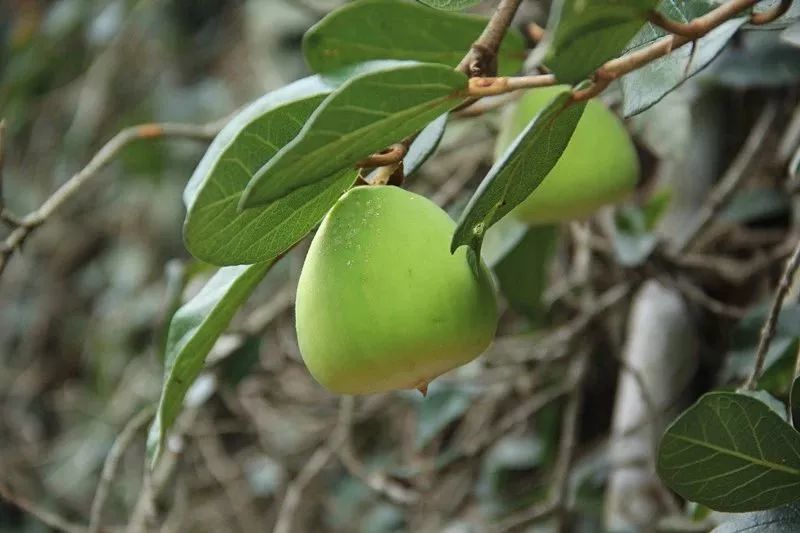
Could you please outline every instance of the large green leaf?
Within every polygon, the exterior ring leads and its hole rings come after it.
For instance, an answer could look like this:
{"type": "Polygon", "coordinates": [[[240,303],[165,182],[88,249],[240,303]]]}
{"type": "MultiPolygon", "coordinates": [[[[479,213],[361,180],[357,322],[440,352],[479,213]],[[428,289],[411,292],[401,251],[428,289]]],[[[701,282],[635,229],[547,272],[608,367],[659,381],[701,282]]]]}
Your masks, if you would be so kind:
{"type": "Polygon", "coordinates": [[[800,505],[794,503],[765,511],[748,513],[733,517],[731,521],[725,522],[714,529],[711,533],[795,533],[800,531],[800,505]]]}
{"type": "Polygon", "coordinates": [[[287,195],[298,188],[310,185],[346,168],[351,167],[360,160],[418,131],[437,117],[465,101],[467,82],[466,76],[445,65],[420,63],[407,61],[377,61],[361,65],[352,72],[348,80],[322,102],[296,137],[259,170],[249,183],[239,205],[243,208],[265,204],[287,195]]]}
{"type": "MultiPolygon", "coordinates": [[[[692,45],[688,44],[673,51],[668,55],[652,62],[624,76],[621,80],[624,99],[623,110],[626,117],[642,112],[658,102],[687,79],[701,70],[717,56],[740,27],[748,20],[747,15],[731,19],[719,26],[692,45]]],[[[710,0],[664,0],[658,9],[668,18],[681,22],[687,22],[706,13],[718,5],[710,0]]],[[[629,49],[636,49],[644,46],[665,35],[665,31],[651,24],[647,23],[631,42],[629,49]]]]}
{"type": "Polygon", "coordinates": [[[537,323],[543,318],[544,308],[542,297],[549,281],[549,268],[556,250],[558,238],[558,226],[554,225],[531,226],[515,246],[494,268],[501,290],[512,308],[537,323]]]}
{"type": "Polygon", "coordinates": [[[560,82],[573,84],[584,79],[607,60],[617,57],[647,21],[647,13],[657,5],[658,0],[564,0],[553,4],[547,29],[552,32],[545,63],[556,75],[560,82]]]}
{"type": "Polygon", "coordinates": [[[184,232],[185,245],[193,255],[205,261],[218,265],[247,264],[265,261],[278,256],[308,233],[340,196],[355,181],[356,173],[353,169],[340,172],[267,205],[241,210],[237,208],[242,194],[255,172],[283,146],[293,139],[314,110],[332,90],[316,76],[296,82],[260,98],[237,115],[220,133],[206,152],[185,190],[184,199],[188,209],[184,232]]]}
{"type": "Polygon", "coordinates": [[[453,251],[463,245],[468,245],[479,255],[484,234],[491,226],[527,198],[537,187],[557,162],[567,145],[583,113],[585,102],[571,104],[571,93],[566,89],[548,104],[515,140],[504,154],[497,161],[470,200],[459,220],[451,245],[453,251]]]}
{"type": "MultiPolygon", "coordinates": [[[[487,18],[465,14],[437,12],[421,5],[399,0],[362,0],[346,4],[329,14],[307,32],[303,40],[303,53],[310,68],[317,72],[327,72],[370,60],[383,59],[413,60],[425,62],[446,64],[453,67],[459,63],[488,22],[487,18]]],[[[510,75],[519,70],[526,55],[524,39],[518,30],[511,28],[501,43],[498,58],[500,75],[510,75]]]]}
{"type": "Polygon", "coordinates": [[[417,0],[421,3],[441,10],[458,10],[478,4],[482,0],[417,0]]]}
{"type": "Polygon", "coordinates": [[[729,392],[713,392],[705,395],[679,417],[667,430],[660,444],[657,467],[660,476],[670,487],[686,499],[700,503],[714,510],[730,512],[743,512],[767,509],[800,499],[800,435],[767,405],[751,396],[729,392]]]}
{"type": "Polygon", "coordinates": [[[165,378],[156,417],[151,428],[148,445],[153,463],[157,460],[161,452],[166,434],[180,411],[186,392],[202,370],[206,357],[239,308],[263,278],[274,262],[270,261],[253,265],[222,267],[195,296],[181,307],[172,318],[169,330],[166,352],[165,378]]]}

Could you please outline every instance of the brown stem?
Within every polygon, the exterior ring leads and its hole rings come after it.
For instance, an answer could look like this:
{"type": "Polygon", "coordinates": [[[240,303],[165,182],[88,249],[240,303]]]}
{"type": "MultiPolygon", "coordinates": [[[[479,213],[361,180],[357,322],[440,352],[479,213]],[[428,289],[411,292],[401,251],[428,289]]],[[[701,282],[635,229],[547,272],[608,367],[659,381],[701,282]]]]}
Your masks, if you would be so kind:
{"type": "Polygon", "coordinates": [[[456,68],[469,76],[494,76],[497,71],[497,54],[501,43],[520,5],[523,0],[501,0],[498,6],[481,35],[456,68]]]}
{"type": "Polygon", "coordinates": [[[786,13],[792,5],[792,0],[782,0],[779,4],[771,9],[760,13],[754,13],[750,19],[750,23],[756,25],[761,25],[769,23],[775,20],[786,13]]]}
{"type": "Polygon", "coordinates": [[[750,376],[744,386],[745,390],[754,390],[758,380],[762,372],[768,350],[776,328],[779,315],[783,305],[784,300],[792,284],[792,281],[800,265],[800,242],[799,240],[792,255],[786,264],[767,319],[762,328],[756,354],[756,358],[753,370],[750,376]]]}

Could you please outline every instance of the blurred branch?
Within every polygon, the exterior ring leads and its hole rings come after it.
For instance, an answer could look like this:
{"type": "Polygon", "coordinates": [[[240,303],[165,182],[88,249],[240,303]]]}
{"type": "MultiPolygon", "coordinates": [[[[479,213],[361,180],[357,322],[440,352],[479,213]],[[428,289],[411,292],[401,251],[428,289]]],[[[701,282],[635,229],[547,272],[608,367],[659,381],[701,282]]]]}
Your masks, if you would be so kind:
{"type": "Polygon", "coordinates": [[[749,133],[742,147],[723,176],[708,196],[706,202],[700,209],[683,241],[677,248],[674,254],[679,255],[692,248],[701,234],[702,230],[713,220],[727,203],[743,180],[750,175],[753,165],[764,146],[764,138],[772,127],[777,115],[777,106],[775,102],[770,102],[764,108],[755,124],[749,133]]]}
{"type": "Polygon", "coordinates": [[[103,466],[101,475],[91,507],[88,533],[97,533],[100,529],[103,508],[107,499],[109,491],[120,461],[129,446],[138,432],[145,427],[155,413],[155,405],[149,405],[141,410],[129,420],[115,440],[103,466]]]}
{"type": "Polygon", "coordinates": [[[760,13],[755,13],[751,15],[750,22],[755,25],[760,25],[770,23],[786,13],[792,5],[793,0],[780,0],[779,4],[768,10],[760,13]]]}
{"type": "Polygon", "coordinates": [[[79,525],[72,523],[55,513],[45,509],[37,504],[21,496],[14,494],[9,487],[0,482],[0,497],[21,510],[34,517],[46,525],[54,529],[67,533],[83,533],[86,529],[79,525]]]}
{"type": "Polygon", "coordinates": [[[543,503],[517,513],[502,521],[495,529],[498,533],[515,530],[531,522],[556,514],[559,521],[555,531],[566,531],[565,516],[567,504],[569,474],[573,464],[579,428],[580,409],[583,397],[583,385],[587,372],[590,352],[584,348],[575,358],[570,368],[570,378],[571,392],[568,398],[563,414],[558,454],[552,475],[549,498],[543,503]]]}
{"type": "Polygon", "coordinates": [[[419,499],[419,494],[415,491],[405,487],[394,481],[385,473],[381,471],[369,472],[362,462],[356,457],[352,442],[352,421],[355,397],[342,397],[342,424],[344,435],[342,444],[337,451],[338,456],[349,473],[361,481],[372,490],[395,504],[408,505],[416,503],[419,499]]]}
{"type": "Polygon", "coordinates": [[[280,512],[273,533],[292,533],[292,525],[299,506],[301,502],[303,493],[312,480],[320,473],[344,442],[346,438],[346,428],[345,423],[348,416],[348,411],[352,411],[351,397],[343,397],[340,401],[339,418],[326,445],[319,447],[312,455],[299,473],[286,490],[286,494],[280,507],[280,512]]]}
{"type": "MultiPolygon", "coordinates": [[[[129,144],[138,140],[148,140],[160,138],[184,138],[208,141],[214,137],[229,118],[202,125],[171,123],[158,124],[154,123],[130,127],[119,132],[98,151],[85,167],[76,173],[58,189],[37,209],[18,220],[15,228],[0,246],[0,273],[1,275],[11,257],[22,245],[27,238],[67,201],[79,191],[83,185],[94,177],[104,168],[129,144]]],[[[10,216],[6,210],[2,209],[4,219],[10,216]]]]}
{"type": "Polygon", "coordinates": [[[780,281],[767,319],[762,327],[753,370],[750,376],[743,387],[748,390],[754,390],[763,368],[768,349],[775,332],[779,315],[783,305],[783,302],[791,286],[795,274],[800,266],[800,241],[798,241],[793,253],[787,262],[780,281]]]}

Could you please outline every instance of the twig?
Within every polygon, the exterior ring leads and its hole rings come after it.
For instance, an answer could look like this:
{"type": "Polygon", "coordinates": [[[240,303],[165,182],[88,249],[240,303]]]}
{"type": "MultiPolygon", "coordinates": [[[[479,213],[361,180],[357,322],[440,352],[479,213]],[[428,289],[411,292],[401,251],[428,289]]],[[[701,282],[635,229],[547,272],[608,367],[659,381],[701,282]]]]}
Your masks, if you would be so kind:
{"type": "Polygon", "coordinates": [[[480,36],[456,68],[471,77],[476,76],[493,76],[497,70],[497,54],[501,43],[520,5],[523,0],[501,0],[494,13],[480,36]]]}
{"type": "Polygon", "coordinates": [[[555,513],[559,515],[559,524],[558,531],[564,531],[563,512],[566,508],[569,483],[569,474],[573,463],[578,434],[578,424],[580,417],[580,409],[583,397],[582,385],[587,373],[589,355],[589,351],[582,351],[574,360],[570,369],[572,389],[563,413],[561,435],[558,454],[552,476],[551,489],[547,501],[541,504],[522,511],[501,522],[496,529],[498,533],[514,530],[524,525],[551,515],[555,513]]]}
{"type": "Polygon", "coordinates": [[[478,97],[492,96],[499,95],[518,90],[538,87],[551,86],[556,83],[556,79],[554,75],[550,74],[510,77],[475,77],[470,79],[467,91],[469,96],[478,97]]]}
{"type": "Polygon", "coordinates": [[[336,426],[333,430],[332,435],[328,442],[327,446],[321,446],[311,456],[297,476],[289,486],[283,500],[273,533],[291,533],[293,521],[302,498],[302,494],[313,479],[320,473],[337,451],[346,437],[343,421],[347,415],[347,397],[344,397],[340,403],[340,416],[336,426]]]}
{"type": "Polygon", "coordinates": [[[88,533],[97,533],[100,529],[102,513],[113,480],[120,461],[136,435],[151,419],[155,411],[155,405],[150,405],[139,411],[124,427],[115,440],[106,458],[91,507],[88,533]]]}
{"type": "Polygon", "coordinates": [[[352,442],[352,420],[354,405],[354,397],[342,397],[342,424],[344,435],[343,441],[337,452],[338,457],[351,475],[360,480],[368,487],[376,493],[385,497],[393,503],[401,505],[408,505],[416,503],[419,499],[419,495],[416,491],[407,488],[395,482],[382,471],[369,472],[362,462],[356,457],[352,442]]]}
{"type": "Polygon", "coordinates": [[[764,145],[763,141],[764,137],[769,131],[777,115],[777,105],[772,101],[764,108],[755,124],[748,135],[742,147],[721,179],[708,196],[706,201],[697,214],[683,241],[675,250],[674,255],[680,255],[690,249],[695,244],[703,229],[721,210],[727,203],[742,181],[748,176],[757,156],[761,151],[764,145]]]}
{"type": "Polygon", "coordinates": [[[771,9],[760,13],[751,14],[750,23],[756,25],[761,25],[769,23],[775,20],[786,13],[792,5],[792,0],[781,0],[779,4],[771,9]]]}
{"type": "Polygon", "coordinates": [[[395,143],[384,150],[356,163],[356,168],[372,168],[395,164],[403,160],[406,154],[408,147],[405,143],[395,143]]]}
{"type": "Polygon", "coordinates": [[[12,254],[19,248],[35,229],[39,227],[86,183],[110,163],[126,146],[134,141],[167,137],[174,137],[204,140],[210,140],[218,133],[227,118],[223,120],[202,125],[182,124],[177,123],[145,124],[128,128],[119,132],[96,153],[85,167],[75,174],[49,197],[40,207],[22,218],[19,225],[10,233],[0,247],[0,273],[1,275],[12,254]]]}
{"type": "Polygon", "coordinates": [[[754,390],[763,368],[768,349],[775,332],[779,315],[783,305],[783,302],[791,286],[794,276],[800,265],[800,242],[799,240],[793,253],[787,262],[777,289],[768,317],[763,326],[760,335],[753,371],[744,386],[745,390],[754,390]]]}
{"type": "Polygon", "coordinates": [[[4,212],[3,180],[3,173],[5,161],[6,147],[6,123],[4,118],[0,122],[0,213],[4,212]]]}
{"type": "Polygon", "coordinates": [[[18,508],[34,517],[46,525],[54,529],[67,533],[81,533],[86,530],[82,526],[72,523],[55,513],[45,509],[33,502],[23,497],[14,494],[9,487],[0,482],[0,498],[5,500],[18,508]]]}

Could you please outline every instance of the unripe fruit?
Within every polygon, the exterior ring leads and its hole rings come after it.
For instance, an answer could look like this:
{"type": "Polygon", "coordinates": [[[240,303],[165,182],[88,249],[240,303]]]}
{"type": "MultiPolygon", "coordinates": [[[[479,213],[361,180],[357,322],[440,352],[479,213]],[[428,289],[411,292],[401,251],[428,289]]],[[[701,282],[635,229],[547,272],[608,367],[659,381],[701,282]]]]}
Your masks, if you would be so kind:
{"type": "MultiPolygon", "coordinates": [[[[556,164],[529,197],[512,211],[511,216],[529,224],[542,224],[587,217],[603,205],[620,201],[632,191],[638,181],[640,171],[638,158],[632,141],[622,122],[599,101],[590,99],[566,149],[556,164]]],[[[565,87],[548,87],[528,91],[518,102],[502,126],[496,147],[495,158],[499,158],[530,122],[565,87]]]]}
{"type": "Polygon", "coordinates": [[[360,186],[347,192],[328,213],[313,240],[300,276],[296,302],[296,326],[300,350],[307,367],[316,380],[332,391],[347,394],[365,394],[400,389],[418,388],[424,392],[432,379],[451,369],[471,361],[488,347],[496,331],[497,309],[491,277],[482,262],[475,272],[468,262],[465,246],[451,255],[450,243],[455,224],[444,211],[427,199],[394,186],[360,186]]]}

